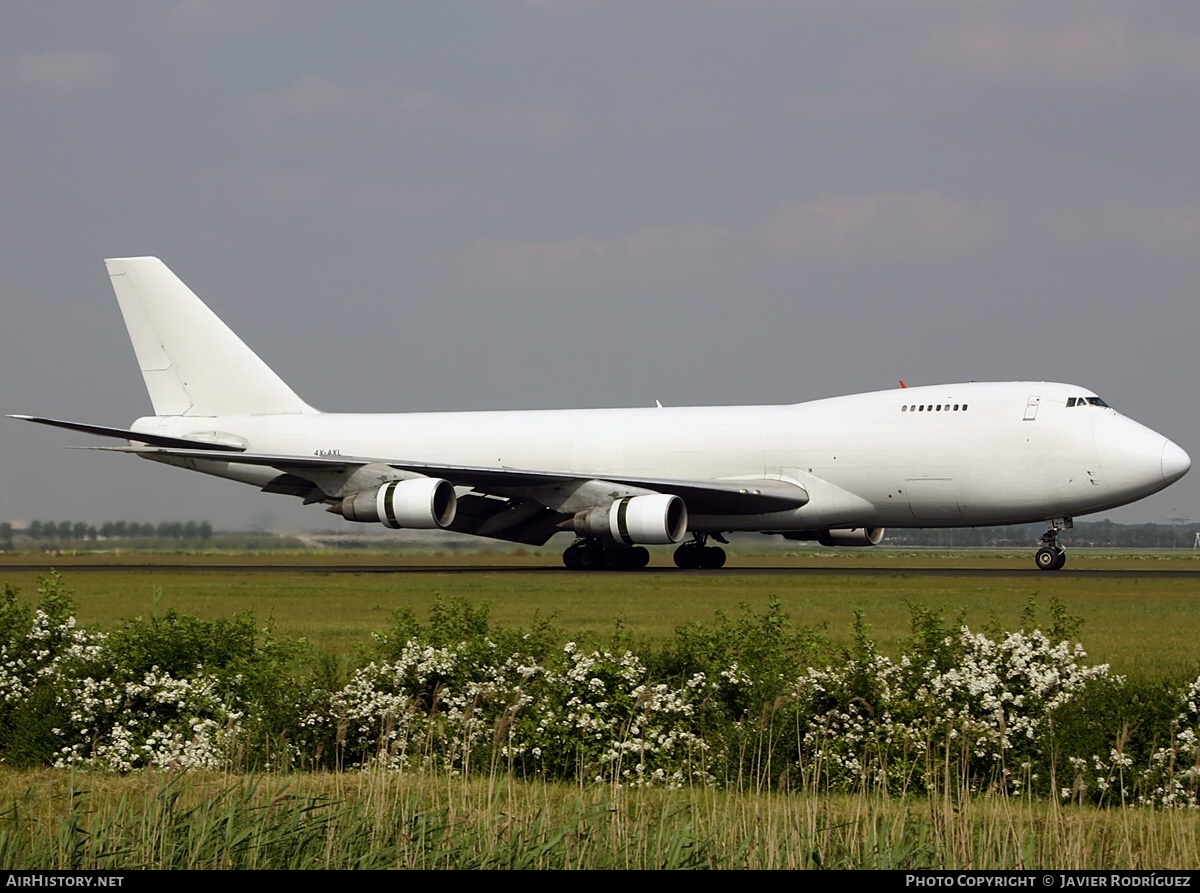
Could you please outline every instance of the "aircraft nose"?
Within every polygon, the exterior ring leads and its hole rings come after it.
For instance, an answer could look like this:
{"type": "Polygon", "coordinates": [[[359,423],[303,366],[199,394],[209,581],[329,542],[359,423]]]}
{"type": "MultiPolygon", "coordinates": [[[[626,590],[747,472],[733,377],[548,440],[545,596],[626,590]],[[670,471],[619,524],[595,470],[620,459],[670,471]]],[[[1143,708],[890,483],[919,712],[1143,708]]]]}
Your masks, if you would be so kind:
{"type": "Polygon", "coordinates": [[[1162,489],[1182,477],[1190,467],[1190,458],[1183,450],[1162,435],[1132,420],[1114,413],[1093,420],[1093,431],[1097,456],[1107,483],[1115,495],[1130,500],[1143,497],[1162,489]]]}
{"type": "Polygon", "coordinates": [[[1176,481],[1186,474],[1190,467],[1190,458],[1186,452],[1172,441],[1166,440],[1162,450],[1161,461],[1161,470],[1164,481],[1169,484],[1176,481]]]}

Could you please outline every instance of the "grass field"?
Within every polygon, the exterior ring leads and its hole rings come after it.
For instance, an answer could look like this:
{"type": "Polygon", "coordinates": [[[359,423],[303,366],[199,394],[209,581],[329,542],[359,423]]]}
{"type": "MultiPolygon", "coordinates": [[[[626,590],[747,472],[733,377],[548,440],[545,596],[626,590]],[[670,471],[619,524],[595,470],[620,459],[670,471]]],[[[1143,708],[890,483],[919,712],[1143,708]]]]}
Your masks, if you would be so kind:
{"type": "Polygon", "coordinates": [[[306,638],[343,653],[386,626],[394,609],[407,606],[423,616],[438,594],[492,604],[492,618],[500,625],[528,627],[538,618],[548,618],[570,635],[609,636],[619,625],[637,639],[659,643],[683,624],[711,621],[718,611],[736,615],[742,602],[760,612],[775,597],[797,625],[825,625],[834,643],[848,643],[854,611],[861,611],[881,649],[890,654],[909,633],[910,603],[945,611],[951,619],[961,613],[974,630],[994,620],[1011,629],[1031,596],[1045,604],[1055,597],[1084,622],[1082,639],[1092,662],[1109,662],[1118,673],[1156,675],[1195,674],[1200,665],[1200,579],[1158,571],[1200,570],[1200,558],[1190,553],[1072,553],[1069,569],[1053,575],[1035,570],[1029,556],[986,552],[923,553],[864,550],[848,555],[811,551],[789,557],[776,554],[736,556],[719,572],[683,572],[662,566],[667,554],[656,555],[656,566],[643,573],[571,573],[561,568],[557,556],[504,553],[403,555],[298,553],[231,557],[219,555],[2,556],[0,579],[32,594],[39,571],[10,571],[4,565],[37,561],[59,569],[78,597],[80,622],[106,627],[130,617],[171,609],[213,620],[249,610],[283,636],[306,638]],[[183,570],[138,566],[151,563],[241,565],[238,570],[183,570]],[[379,568],[379,572],[318,572],[316,567],[351,564],[379,568]],[[940,575],[953,569],[1012,571],[998,576],[940,575]],[[112,562],[112,569],[71,572],[73,562],[112,562]],[[1080,571],[1136,571],[1127,578],[1080,573],[1080,571]],[[883,575],[853,573],[867,567],[889,571],[883,575]],[[463,572],[482,563],[500,571],[463,572]],[[820,574],[786,573],[795,568],[821,569],[820,574]],[[294,571],[264,568],[289,564],[303,566],[294,571]]]}
{"type": "MultiPolygon", "coordinates": [[[[670,790],[520,781],[496,767],[472,777],[437,771],[255,774],[17,770],[0,767],[0,861],[12,867],[50,868],[197,867],[488,867],[1193,868],[1200,863],[1200,811],[1087,806],[993,790],[936,794],[827,793],[817,787],[774,790],[769,773],[723,786],[670,790]]],[[[60,569],[85,627],[114,628],[130,617],[175,611],[215,620],[251,610],[281,638],[304,637],[348,657],[376,631],[386,630],[397,607],[425,616],[438,595],[489,603],[494,626],[527,628],[548,617],[565,636],[603,643],[619,628],[637,641],[659,645],[692,622],[711,623],[718,611],[736,617],[744,603],[760,614],[776,599],[795,624],[825,625],[834,644],[850,647],[854,613],[859,610],[884,653],[896,653],[910,634],[911,605],[962,615],[970,627],[1016,629],[1032,596],[1044,607],[1055,599],[1084,622],[1080,636],[1092,663],[1109,662],[1116,672],[1149,679],[1194,679],[1200,669],[1199,576],[1170,572],[1200,569],[1189,554],[1073,554],[1068,571],[1038,573],[1027,554],[869,552],[739,555],[720,572],[679,572],[659,565],[643,573],[570,573],[560,568],[556,554],[219,555],[0,556],[0,577],[32,602],[41,572],[14,566],[37,563],[60,569]],[[330,568],[351,563],[367,569],[351,573],[330,568]]]]}

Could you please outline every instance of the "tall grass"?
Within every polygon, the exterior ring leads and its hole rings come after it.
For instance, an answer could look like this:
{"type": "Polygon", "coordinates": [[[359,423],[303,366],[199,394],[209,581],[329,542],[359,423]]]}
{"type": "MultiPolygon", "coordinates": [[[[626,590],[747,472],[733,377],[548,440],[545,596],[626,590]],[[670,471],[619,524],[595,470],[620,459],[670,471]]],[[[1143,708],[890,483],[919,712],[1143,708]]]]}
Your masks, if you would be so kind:
{"type": "Polygon", "coordinates": [[[568,785],[515,779],[503,773],[476,779],[437,773],[400,774],[378,771],[345,774],[237,775],[198,773],[168,777],[158,774],[112,775],[40,772],[0,774],[0,863],[15,869],[592,868],[1071,869],[1192,868],[1200,862],[1200,819],[1194,811],[1153,811],[1128,807],[1103,809],[1007,795],[887,795],[879,791],[770,793],[694,788],[675,790],[568,785]]]}

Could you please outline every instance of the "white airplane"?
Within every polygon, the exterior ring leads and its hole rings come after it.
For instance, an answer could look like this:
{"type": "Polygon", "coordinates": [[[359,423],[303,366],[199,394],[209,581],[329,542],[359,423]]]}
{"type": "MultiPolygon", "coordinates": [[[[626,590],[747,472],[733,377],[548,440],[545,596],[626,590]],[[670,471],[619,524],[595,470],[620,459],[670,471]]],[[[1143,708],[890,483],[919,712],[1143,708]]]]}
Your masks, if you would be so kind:
{"type": "Polygon", "coordinates": [[[567,568],[644,568],[650,557],[644,545],[679,544],[673,558],[680,568],[722,567],[726,552],[707,543],[732,531],[755,531],[835,546],[878,545],[886,527],[959,527],[1048,522],[1035,562],[1043,570],[1059,570],[1066,560],[1057,535],[1078,515],[1106,510],[1149,496],[1181,478],[1191,466],[1187,453],[1167,438],[1119,414],[1090,390],[1067,384],[1039,382],[966,383],[904,388],[789,405],[391,414],[323,414],[303,401],[156,257],[107,260],[106,264],[155,412],[122,429],[21,415],[15,418],[128,441],[126,446],[102,447],[304,498],[352,521],[381,523],[391,528],[443,529],[539,546],[564,530],[576,538],[562,555],[567,568]]]}

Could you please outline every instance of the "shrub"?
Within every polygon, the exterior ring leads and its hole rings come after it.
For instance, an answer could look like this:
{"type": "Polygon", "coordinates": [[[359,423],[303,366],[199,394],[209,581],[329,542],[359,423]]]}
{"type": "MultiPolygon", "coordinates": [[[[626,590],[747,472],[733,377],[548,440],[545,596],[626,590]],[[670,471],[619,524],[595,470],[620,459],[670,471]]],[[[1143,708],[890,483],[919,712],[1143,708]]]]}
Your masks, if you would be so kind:
{"type": "Polygon", "coordinates": [[[13,765],[87,766],[113,770],[215,768],[437,769],[457,774],[503,771],[525,776],[627,785],[723,784],[845,790],[1035,793],[1103,804],[1135,803],[1158,807],[1200,807],[1200,679],[1181,684],[1124,680],[1102,666],[1087,666],[1082,646],[1069,643],[1081,623],[1052,602],[1048,636],[1035,627],[1036,602],[1030,601],[1018,631],[975,632],[926,607],[911,605],[911,635],[895,660],[879,653],[863,616],[855,615],[851,648],[833,655],[821,629],[794,628],[775,600],[765,610],[683,628],[660,650],[637,648],[618,632],[609,648],[566,642],[548,621],[529,631],[493,628],[488,606],[438,597],[425,623],[408,611],[394,614],[389,630],[361,652],[359,665],[344,677],[332,656],[304,641],[279,642],[248,613],[213,622],[174,613],[131,620],[107,635],[76,628],[71,595],[54,573],[40,580],[36,607],[24,606],[11,586],[0,599],[0,758],[13,765]]]}

